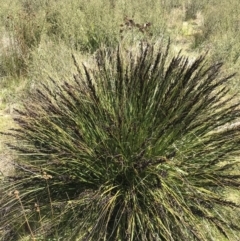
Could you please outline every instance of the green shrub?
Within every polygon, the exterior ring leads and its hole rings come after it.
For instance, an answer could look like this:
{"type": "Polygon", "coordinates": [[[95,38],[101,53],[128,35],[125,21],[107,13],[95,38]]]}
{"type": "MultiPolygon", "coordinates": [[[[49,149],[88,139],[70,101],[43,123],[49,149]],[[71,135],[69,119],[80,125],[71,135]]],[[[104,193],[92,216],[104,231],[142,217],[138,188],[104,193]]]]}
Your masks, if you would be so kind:
{"type": "Polygon", "coordinates": [[[166,240],[220,240],[224,237],[229,240],[238,240],[239,217],[233,218],[231,210],[237,211],[240,206],[224,197],[225,190],[239,190],[239,175],[231,173],[236,164],[235,157],[239,155],[240,131],[240,124],[227,125],[240,117],[239,104],[234,102],[234,97],[228,95],[228,88],[224,85],[231,77],[221,77],[221,64],[206,66],[205,57],[200,57],[192,63],[179,55],[173,58],[169,57],[167,48],[142,44],[125,52],[120,46],[116,51],[109,49],[99,50],[96,56],[96,65],[79,67],[74,59],[78,71],[72,81],[67,80],[60,83],[51,79],[48,85],[44,84],[32,94],[18,113],[15,122],[20,127],[7,134],[14,136],[16,143],[9,145],[20,154],[15,162],[16,172],[15,177],[9,177],[8,184],[0,191],[5,193],[1,201],[1,217],[0,225],[5,234],[3,240],[18,240],[20,235],[28,232],[33,238],[39,235],[46,237],[60,237],[64,240],[166,240]]]}
{"type": "Polygon", "coordinates": [[[36,12],[30,3],[22,6],[18,11],[13,13],[6,16],[4,20],[5,24],[7,45],[2,51],[1,59],[0,74],[3,76],[11,76],[18,77],[26,75],[28,71],[28,65],[31,59],[31,52],[33,48],[37,48],[40,42],[44,26],[44,20],[41,15],[36,12]]]}
{"type": "MultiPolygon", "coordinates": [[[[164,32],[163,27],[165,24],[163,18],[163,10],[159,2],[153,1],[150,2],[146,1],[137,2],[131,1],[132,2],[124,1],[114,1],[110,0],[105,2],[95,0],[88,2],[71,0],[66,5],[66,1],[58,1],[57,3],[51,2],[46,9],[46,17],[47,33],[50,38],[55,41],[61,40],[65,42],[65,44],[75,50],[79,50],[85,53],[88,52],[94,52],[103,45],[111,47],[117,46],[121,34],[119,33],[121,29],[120,24],[124,24],[126,18],[129,18],[140,24],[151,23],[153,31],[157,38],[164,32]]],[[[135,32],[124,37],[133,38],[135,32]]]]}
{"type": "Polygon", "coordinates": [[[89,2],[83,1],[76,1],[72,0],[67,3],[64,0],[56,3],[52,2],[46,9],[46,15],[47,33],[50,38],[56,42],[59,40],[64,41],[66,45],[75,50],[79,50],[85,52],[94,52],[104,43],[109,46],[117,44],[118,32],[119,32],[118,21],[122,17],[118,12],[111,8],[110,2],[93,1],[89,2]]]}

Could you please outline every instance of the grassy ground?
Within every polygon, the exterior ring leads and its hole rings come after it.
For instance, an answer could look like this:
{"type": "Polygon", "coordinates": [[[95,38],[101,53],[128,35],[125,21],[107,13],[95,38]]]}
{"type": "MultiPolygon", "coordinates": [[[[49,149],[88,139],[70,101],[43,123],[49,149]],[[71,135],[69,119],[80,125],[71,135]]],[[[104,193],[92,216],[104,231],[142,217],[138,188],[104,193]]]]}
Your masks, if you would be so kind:
{"type": "MultiPolygon", "coordinates": [[[[5,145],[4,146],[4,142],[6,139],[1,138],[0,143],[0,177],[2,174],[2,179],[3,177],[3,176],[13,172],[13,168],[11,164],[12,155],[5,145]]],[[[13,123],[12,118],[10,115],[3,113],[5,112],[0,112],[0,131],[5,131],[13,126],[13,123]]]]}
{"type": "MultiPolygon", "coordinates": [[[[194,60],[201,53],[208,52],[209,62],[224,61],[226,75],[240,70],[240,15],[239,0],[225,0],[220,1],[214,0],[171,0],[167,1],[155,0],[149,1],[145,0],[135,1],[113,0],[103,1],[96,0],[86,1],[82,0],[78,1],[74,0],[65,1],[43,0],[36,1],[30,0],[14,0],[8,1],[0,0],[0,128],[0,132],[5,131],[13,126],[12,116],[14,115],[14,108],[40,81],[47,81],[48,76],[61,80],[70,77],[75,70],[71,57],[72,52],[79,60],[86,59],[91,54],[95,53],[101,45],[115,46],[120,42],[127,47],[132,43],[142,40],[155,42],[170,37],[172,44],[171,50],[173,54],[180,51],[194,60]]],[[[9,163],[12,159],[12,155],[4,145],[6,137],[0,135],[0,174],[5,175],[12,172],[12,167],[9,163]]],[[[240,95],[239,80],[239,73],[233,79],[230,87],[240,95]]],[[[228,199],[240,202],[239,193],[228,192],[228,199]]],[[[239,169],[235,171],[239,174],[239,169]]]]}

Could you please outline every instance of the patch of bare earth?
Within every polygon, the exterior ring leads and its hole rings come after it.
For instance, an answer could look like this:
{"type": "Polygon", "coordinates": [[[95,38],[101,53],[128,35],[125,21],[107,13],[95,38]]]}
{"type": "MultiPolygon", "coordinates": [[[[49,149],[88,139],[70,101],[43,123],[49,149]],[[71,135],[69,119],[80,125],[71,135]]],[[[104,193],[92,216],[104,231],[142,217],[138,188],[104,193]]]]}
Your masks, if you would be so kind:
{"type": "MultiPolygon", "coordinates": [[[[10,174],[13,173],[14,169],[12,164],[11,163],[13,159],[13,156],[10,149],[6,146],[6,142],[11,142],[10,138],[7,136],[1,134],[0,137],[0,172],[1,180],[5,176],[10,174]]],[[[12,115],[6,114],[1,110],[0,111],[0,132],[7,132],[9,128],[11,128],[13,125],[13,120],[11,116],[12,115]]]]}

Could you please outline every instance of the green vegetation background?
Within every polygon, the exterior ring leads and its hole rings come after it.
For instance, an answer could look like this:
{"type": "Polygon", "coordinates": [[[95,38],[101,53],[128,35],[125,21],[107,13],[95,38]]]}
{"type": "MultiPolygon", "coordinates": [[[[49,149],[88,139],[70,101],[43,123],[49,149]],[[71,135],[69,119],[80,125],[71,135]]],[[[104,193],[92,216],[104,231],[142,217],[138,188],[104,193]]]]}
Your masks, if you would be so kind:
{"type": "MultiPolygon", "coordinates": [[[[183,53],[194,58],[200,53],[208,52],[210,62],[224,61],[226,72],[232,73],[238,71],[240,51],[239,45],[240,33],[240,12],[237,0],[228,1],[206,0],[198,1],[184,0],[173,0],[165,1],[161,0],[141,1],[108,0],[104,1],[93,0],[89,1],[79,0],[71,0],[67,2],[62,0],[17,0],[5,1],[1,0],[0,17],[0,51],[1,103],[6,104],[13,101],[13,97],[17,97],[20,90],[25,89],[25,83],[29,87],[33,86],[34,82],[43,80],[45,76],[50,74],[61,77],[71,73],[70,53],[74,52],[81,58],[95,52],[101,45],[116,46],[120,40],[127,45],[143,39],[154,42],[170,37],[172,44],[172,49],[175,53],[182,49],[183,53]],[[147,29],[141,29],[133,26],[126,21],[130,20],[141,26],[150,24],[147,29]]],[[[232,84],[233,89],[236,89],[238,76],[236,76],[232,84]]]]}

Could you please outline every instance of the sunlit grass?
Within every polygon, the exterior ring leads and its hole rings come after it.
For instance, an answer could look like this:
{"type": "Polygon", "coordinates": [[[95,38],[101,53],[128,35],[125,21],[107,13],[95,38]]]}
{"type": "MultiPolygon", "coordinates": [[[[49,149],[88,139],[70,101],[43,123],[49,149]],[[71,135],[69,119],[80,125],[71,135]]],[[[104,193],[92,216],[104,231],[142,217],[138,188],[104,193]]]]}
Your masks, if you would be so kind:
{"type": "Polygon", "coordinates": [[[90,240],[179,240],[195,239],[200,240],[213,240],[224,237],[229,240],[236,240],[238,229],[238,217],[232,218],[232,210],[240,206],[232,200],[226,200],[225,195],[229,188],[238,192],[239,175],[232,172],[236,164],[234,159],[239,153],[239,125],[230,128],[225,125],[239,118],[239,106],[229,94],[229,90],[225,85],[230,77],[221,77],[221,63],[207,67],[202,56],[191,62],[179,55],[171,59],[168,55],[169,48],[158,47],[143,43],[126,51],[125,48],[99,50],[91,67],[79,65],[73,57],[77,73],[67,81],[56,81],[50,77],[49,82],[36,89],[29,97],[22,110],[17,111],[18,115],[14,121],[20,127],[7,134],[14,137],[16,142],[8,145],[20,155],[16,162],[17,172],[5,190],[7,194],[3,200],[3,207],[12,207],[3,220],[2,225],[12,227],[12,237],[17,238],[23,231],[21,227],[25,222],[26,230],[31,236],[40,235],[47,237],[68,235],[67,240],[85,239],[90,240]],[[18,213],[19,205],[24,214],[16,221],[13,217],[18,213]],[[36,216],[36,210],[31,207],[35,202],[42,216],[36,216]],[[205,226],[210,228],[207,233],[205,226]]]}
{"type": "MultiPolygon", "coordinates": [[[[0,15],[0,31],[5,43],[0,36],[0,131],[5,131],[13,126],[12,117],[8,114],[14,114],[14,107],[19,107],[19,103],[29,95],[27,94],[35,91],[39,83],[49,84],[49,76],[59,83],[72,78],[72,74],[75,70],[71,57],[72,52],[79,61],[94,69],[92,58],[87,60],[91,53],[96,53],[98,48],[105,45],[110,48],[117,45],[121,40],[125,50],[132,49],[128,46],[143,40],[147,42],[156,42],[160,39],[166,39],[170,36],[172,44],[171,51],[174,57],[181,49],[184,55],[190,57],[189,62],[193,63],[199,54],[208,51],[208,62],[212,64],[220,61],[225,61],[222,71],[226,75],[238,71],[240,62],[239,57],[239,15],[238,0],[230,1],[225,0],[220,2],[216,0],[190,1],[180,0],[160,1],[125,1],[121,0],[101,2],[97,0],[93,0],[89,2],[72,0],[68,1],[44,1],[13,0],[1,2],[0,15]],[[126,24],[126,19],[132,20],[135,24],[142,25],[150,23],[149,34],[142,33],[136,26],[126,24]],[[195,25],[200,15],[202,24],[195,25]],[[120,31],[124,25],[124,32],[120,31]]],[[[1,170],[7,173],[9,168],[4,162],[11,160],[9,150],[2,144],[7,140],[7,136],[0,136],[0,144],[1,170]]],[[[226,189],[225,196],[228,200],[240,203],[240,192],[230,189],[226,189]]],[[[227,83],[234,93],[239,90],[239,73],[227,83]]],[[[232,218],[238,220],[237,212],[229,213],[232,218]]],[[[231,172],[239,175],[239,165],[231,172]]],[[[213,230],[212,239],[218,230],[213,230]]],[[[216,240],[225,240],[218,236],[216,240]]],[[[25,236],[24,232],[20,235],[25,236]]]]}

